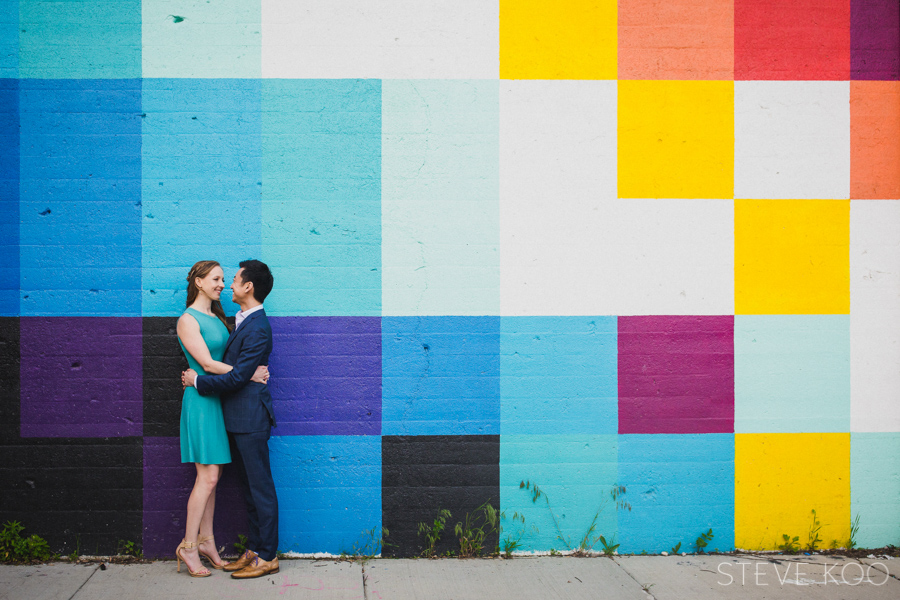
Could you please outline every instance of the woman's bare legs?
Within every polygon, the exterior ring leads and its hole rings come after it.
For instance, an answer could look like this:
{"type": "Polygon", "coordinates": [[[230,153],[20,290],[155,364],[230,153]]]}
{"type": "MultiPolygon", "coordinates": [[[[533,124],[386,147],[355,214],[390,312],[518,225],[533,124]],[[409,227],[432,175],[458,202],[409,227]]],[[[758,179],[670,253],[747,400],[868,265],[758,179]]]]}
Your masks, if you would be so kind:
{"type": "MultiPolygon", "coordinates": [[[[222,465],[207,465],[195,463],[197,474],[194,486],[188,501],[185,535],[185,542],[197,544],[198,537],[210,498],[214,494],[222,469],[222,465]]],[[[207,571],[200,560],[197,546],[189,549],[182,549],[179,554],[192,572],[203,572],[207,571]]],[[[212,512],[210,512],[209,521],[209,530],[211,536],[212,512]]]]}
{"type": "MultiPolygon", "coordinates": [[[[213,527],[216,493],[215,488],[210,495],[201,520],[199,532],[199,539],[203,541],[199,544],[199,548],[213,564],[220,566],[224,564],[219,556],[213,536],[213,527]]],[[[222,471],[222,465],[216,465],[220,470],[220,475],[222,471]]]]}

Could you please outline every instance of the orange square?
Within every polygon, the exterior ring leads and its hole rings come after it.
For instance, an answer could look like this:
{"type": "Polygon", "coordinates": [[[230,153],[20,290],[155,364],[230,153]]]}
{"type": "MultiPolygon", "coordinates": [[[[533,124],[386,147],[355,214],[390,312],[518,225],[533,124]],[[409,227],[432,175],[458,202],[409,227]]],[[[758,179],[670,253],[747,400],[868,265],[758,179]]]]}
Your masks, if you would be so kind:
{"type": "Polygon", "coordinates": [[[668,0],[664,3],[657,0],[619,0],[618,7],[618,79],[721,80],[733,80],[734,66],[734,0],[668,0]]]}
{"type": "Polygon", "coordinates": [[[900,142],[897,137],[900,132],[900,81],[850,81],[851,145],[851,174],[851,199],[900,199],[900,142]]]}

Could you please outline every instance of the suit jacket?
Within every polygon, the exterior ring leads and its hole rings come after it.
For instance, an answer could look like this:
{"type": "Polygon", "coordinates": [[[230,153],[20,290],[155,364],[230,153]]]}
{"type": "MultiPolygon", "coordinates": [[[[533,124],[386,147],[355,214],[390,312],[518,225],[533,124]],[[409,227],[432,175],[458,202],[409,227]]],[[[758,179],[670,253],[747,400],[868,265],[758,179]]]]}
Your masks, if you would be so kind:
{"type": "Polygon", "coordinates": [[[258,310],[248,316],[230,336],[226,343],[223,362],[234,367],[231,372],[219,375],[206,375],[198,377],[196,383],[197,390],[200,395],[219,395],[221,399],[226,430],[235,433],[266,431],[276,425],[271,396],[267,385],[250,380],[258,366],[268,364],[273,345],[272,340],[272,331],[264,310],[258,310]]]}

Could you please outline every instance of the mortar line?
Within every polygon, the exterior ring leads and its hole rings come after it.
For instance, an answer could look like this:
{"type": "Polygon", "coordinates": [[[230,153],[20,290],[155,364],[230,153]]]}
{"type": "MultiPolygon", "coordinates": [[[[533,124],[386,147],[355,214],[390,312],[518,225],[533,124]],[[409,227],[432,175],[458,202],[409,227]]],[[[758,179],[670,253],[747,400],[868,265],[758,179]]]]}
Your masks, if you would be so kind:
{"type": "Polygon", "coordinates": [[[614,558],[616,557],[611,557],[611,560],[637,584],[643,592],[649,596],[652,600],[657,600],[653,594],[647,589],[645,589],[645,585],[640,582],[622,565],[614,558]]]}
{"type": "Polygon", "coordinates": [[[100,568],[99,564],[98,566],[94,567],[94,568],[89,576],[70,597],[68,600],[73,600],[78,594],[81,590],[89,581],[93,576],[100,568]]]}
{"type": "Polygon", "coordinates": [[[366,584],[367,576],[365,570],[365,564],[361,563],[362,586],[363,590],[363,596],[364,600],[368,600],[367,586],[366,584]]]}

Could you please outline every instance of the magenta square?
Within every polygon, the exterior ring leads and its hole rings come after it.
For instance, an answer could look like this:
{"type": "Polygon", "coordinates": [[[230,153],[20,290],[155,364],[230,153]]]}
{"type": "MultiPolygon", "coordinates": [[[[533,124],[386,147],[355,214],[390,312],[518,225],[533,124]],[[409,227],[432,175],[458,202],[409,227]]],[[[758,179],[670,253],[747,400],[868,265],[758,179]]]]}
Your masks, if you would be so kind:
{"type": "MultiPolygon", "coordinates": [[[[185,535],[185,522],[187,502],[196,476],[194,463],[181,463],[179,438],[161,437],[148,437],[144,439],[143,464],[143,552],[147,557],[172,556],[176,547],[185,535]]],[[[225,555],[235,555],[233,544],[238,540],[238,534],[248,534],[246,507],[234,469],[230,464],[225,466],[224,474],[217,488],[214,522],[214,534],[218,547],[225,546],[225,555]]]]}
{"type": "Polygon", "coordinates": [[[21,437],[122,437],[142,435],[142,326],[140,317],[22,317],[20,321],[21,437]]]}
{"type": "Polygon", "coordinates": [[[620,434],[666,433],[670,434],[715,433],[734,433],[734,316],[723,316],[638,316],[618,318],[618,409],[620,434]]]}

